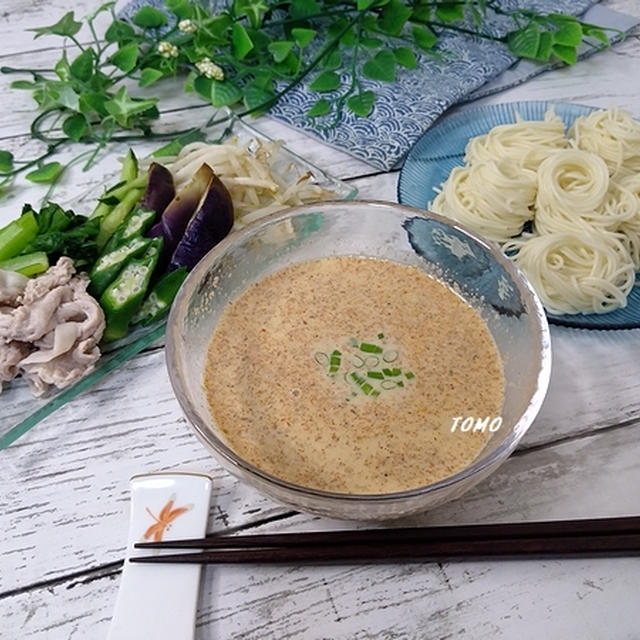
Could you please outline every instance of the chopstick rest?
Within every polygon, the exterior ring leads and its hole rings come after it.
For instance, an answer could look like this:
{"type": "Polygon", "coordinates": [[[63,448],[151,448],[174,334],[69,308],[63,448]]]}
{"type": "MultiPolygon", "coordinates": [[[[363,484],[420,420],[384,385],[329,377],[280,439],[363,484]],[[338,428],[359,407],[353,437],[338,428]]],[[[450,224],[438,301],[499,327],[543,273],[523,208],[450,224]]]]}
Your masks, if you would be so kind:
{"type": "Polygon", "coordinates": [[[139,640],[144,637],[159,640],[188,640],[193,638],[201,567],[196,565],[171,566],[165,565],[143,566],[129,563],[130,558],[146,553],[134,548],[134,543],[204,536],[207,526],[212,484],[211,478],[202,474],[169,472],[163,473],[138,475],[131,478],[131,512],[126,556],[115,608],[107,640],[139,640]]]}

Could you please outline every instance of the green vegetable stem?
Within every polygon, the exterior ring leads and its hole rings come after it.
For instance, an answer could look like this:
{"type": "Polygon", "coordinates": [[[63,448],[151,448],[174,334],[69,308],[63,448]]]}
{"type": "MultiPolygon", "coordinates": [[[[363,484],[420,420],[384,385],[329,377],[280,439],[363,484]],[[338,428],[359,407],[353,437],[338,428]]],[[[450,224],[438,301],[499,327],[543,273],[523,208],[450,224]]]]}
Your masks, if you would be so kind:
{"type": "Polygon", "coordinates": [[[38,231],[38,225],[33,211],[29,211],[0,230],[0,260],[11,258],[21,253],[37,235],[38,231]]]}
{"type": "Polygon", "coordinates": [[[100,304],[105,313],[106,327],[103,336],[103,341],[111,341],[125,337],[130,323],[143,300],[148,287],[162,247],[162,238],[155,238],[150,241],[150,246],[142,257],[130,261],[111,284],[107,288],[100,298],[100,304]]]}
{"type": "Polygon", "coordinates": [[[165,315],[169,311],[171,304],[182,284],[187,276],[187,270],[184,266],[166,274],[156,283],[138,311],[132,319],[132,324],[142,324],[142,326],[148,326],[165,315]]]}
{"type": "Polygon", "coordinates": [[[126,182],[130,182],[138,177],[138,162],[136,157],[132,149],[129,149],[123,160],[123,164],[121,172],[121,177],[122,181],[126,182]]]}
{"type": "Polygon", "coordinates": [[[0,261],[0,269],[17,272],[27,276],[33,276],[45,272],[49,267],[49,262],[46,253],[42,252],[35,252],[18,256],[0,261]]]}

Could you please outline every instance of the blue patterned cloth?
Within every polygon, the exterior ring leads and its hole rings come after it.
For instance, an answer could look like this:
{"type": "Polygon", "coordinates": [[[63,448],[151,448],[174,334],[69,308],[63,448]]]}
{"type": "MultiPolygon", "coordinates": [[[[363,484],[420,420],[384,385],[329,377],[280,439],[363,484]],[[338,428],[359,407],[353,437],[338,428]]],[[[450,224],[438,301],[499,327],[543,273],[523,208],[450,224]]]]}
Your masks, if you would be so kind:
{"type": "MultiPolygon", "coordinates": [[[[500,76],[517,61],[502,43],[458,33],[449,32],[441,36],[437,48],[446,54],[439,59],[424,53],[417,53],[418,68],[414,70],[398,68],[395,82],[388,83],[361,78],[362,90],[374,90],[377,96],[373,112],[366,118],[359,118],[345,109],[338,126],[328,128],[321,118],[314,123],[305,114],[320,96],[303,84],[289,92],[270,111],[270,115],[287,124],[302,130],[385,171],[397,165],[420,136],[447,108],[472,96],[487,95],[481,91],[483,86],[500,76]]],[[[579,15],[593,4],[593,0],[502,0],[503,7],[524,7],[544,12],[556,12],[579,15]]],[[[507,86],[511,86],[553,66],[529,63],[525,75],[516,73],[507,86]]],[[[124,16],[131,16],[142,4],[154,4],[161,8],[164,0],[132,0],[122,12],[124,16]]],[[[495,22],[496,33],[504,32],[505,22],[495,22]]],[[[340,94],[340,90],[322,95],[330,100],[340,94]]],[[[505,88],[499,85],[489,92],[505,88]]],[[[342,78],[344,87],[347,81],[347,76],[342,78]]],[[[625,28],[634,25],[632,20],[625,28]]]]}

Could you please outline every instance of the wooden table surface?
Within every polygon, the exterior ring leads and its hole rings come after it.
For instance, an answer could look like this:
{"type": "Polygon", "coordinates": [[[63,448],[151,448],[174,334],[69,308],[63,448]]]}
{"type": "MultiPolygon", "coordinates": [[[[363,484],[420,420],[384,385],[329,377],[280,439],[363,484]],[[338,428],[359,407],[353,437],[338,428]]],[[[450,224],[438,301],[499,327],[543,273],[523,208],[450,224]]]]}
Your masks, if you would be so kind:
{"type": "MultiPolygon", "coordinates": [[[[129,479],[133,474],[164,470],[190,470],[209,473],[215,479],[209,529],[238,528],[250,532],[340,528],[346,525],[291,512],[244,486],[219,468],[194,436],[172,394],[165,369],[163,348],[146,350],[110,377],[49,417],[0,455],[0,638],[54,640],[105,637],[115,602],[128,526],[129,479]]],[[[380,566],[206,568],[199,602],[196,638],[202,639],[451,639],[640,639],[640,559],[621,559],[396,564],[380,566]]],[[[518,450],[496,473],[463,498],[404,524],[487,522],[640,514],[640,331],[592,332],[552,327],[553,369],[548,398],[518,450]]],[[[488,103],[532,99],[554,99],[606,107],[617,104],[640,118],[640,30],[621,43],[572,67],[553,71],[489,99],[488,103]]],[[[33,41],[26,29],[51,23],[71,8],[83,16],[98,7],[98,0],[0,1],[0,64],[17,67],[45,67],[60,55],[59,40],[46,37],[33,41]]],[[[264,117],[254,125],[321,167],[359,188],[361,197],[394,200],[397,172],[382,172],[264,117]]],[[[0,145],[24,157],[38,151],[27,132],[35,111],[29,93],[8,90],[11,77],[1,76],[0,145]]],[[[75,169],[55,197],[66,201],[104,180],[126,148],[113,146],[87,174],[75,169]]],[[[209,109],[168,85],[162,123],[204,123],[209,109]]],[[[23,202],[37,202],[42,193],[19,181],[13,196],[0,202],[0,225],[17,216],[23,202]]],[[[602,4],[640,17],[638,0],[610,0],[602,4]]],[[[152,149],[141,144],[139,156],[152,149]]]]}

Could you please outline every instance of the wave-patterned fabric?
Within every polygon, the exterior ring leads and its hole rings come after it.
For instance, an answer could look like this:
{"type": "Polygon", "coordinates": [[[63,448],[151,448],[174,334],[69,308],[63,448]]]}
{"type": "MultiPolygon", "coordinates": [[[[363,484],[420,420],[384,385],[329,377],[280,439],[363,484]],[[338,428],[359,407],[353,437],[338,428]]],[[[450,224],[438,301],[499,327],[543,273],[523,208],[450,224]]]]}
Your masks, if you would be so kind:
{"type": "MultiPolygon", "coordinates": [[[[464,34],[450,32],[441,36],[436,50],[443,54],[440,58],[416,51],[419,67],[411,71],[398,66],[395,82],[387,83],[361,78],[362,90],[374,90],[377,97],[372,113],[366,118],[360,118],[352,114],[345,108],[337,126],[326,126],[332,121],[330,117],[311,120],[305,114],[321,94],[307,90],[308,83],[294,88],[270,110],[270,115],[287,124],[302,130],[331,145],[347,152],[382,170],[389,170],[399,163],[416,140],[447,108],[459,102],[510,67],[516,60],[502,43],[464,34]]],[[[507,8],[521,7],[549,13],[581,14],[593,4],[593,0],[503,0],[502,6],[507,8]]],[[[131,17],[142,4],[154,4],[159,8],[163,8],[163,0],[133,0],[122,10],[122,15],[131,17]]],[[[336,99],[347,86],[346,75],[339,90],[321,95],[331,101],[336,99]]],[[[505,25],[503,18],[494,25],[496,33],[504,32],[505,25]]]]}

